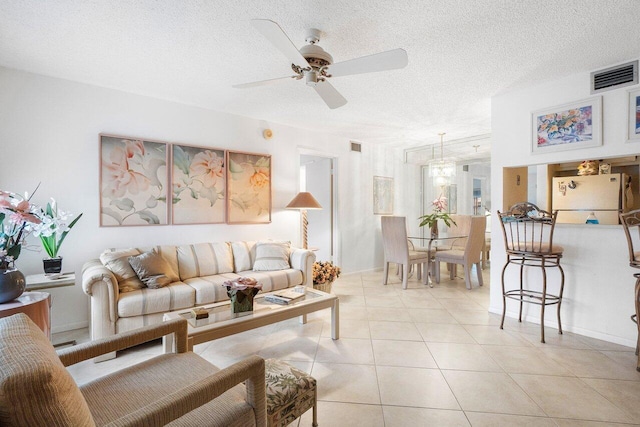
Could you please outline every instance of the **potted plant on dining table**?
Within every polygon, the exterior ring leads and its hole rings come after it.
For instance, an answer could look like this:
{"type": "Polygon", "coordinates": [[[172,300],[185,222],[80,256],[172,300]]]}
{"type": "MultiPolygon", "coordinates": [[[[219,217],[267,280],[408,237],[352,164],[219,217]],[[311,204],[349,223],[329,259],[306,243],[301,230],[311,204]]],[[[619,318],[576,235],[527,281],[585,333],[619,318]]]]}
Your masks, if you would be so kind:
{"type": "Polygon", "coordinates": [[[453,219],[452,219],[447,211],[447,198],[441,194],[439,197],[432,202],[433,208],[433,213],[418,217],[421,220],[420,227],[427,226],[430,228],[430,235],[432,239],[438,238],[438,220],[442,220],[448,228],[452,225],[457,225],[453,219]]]}

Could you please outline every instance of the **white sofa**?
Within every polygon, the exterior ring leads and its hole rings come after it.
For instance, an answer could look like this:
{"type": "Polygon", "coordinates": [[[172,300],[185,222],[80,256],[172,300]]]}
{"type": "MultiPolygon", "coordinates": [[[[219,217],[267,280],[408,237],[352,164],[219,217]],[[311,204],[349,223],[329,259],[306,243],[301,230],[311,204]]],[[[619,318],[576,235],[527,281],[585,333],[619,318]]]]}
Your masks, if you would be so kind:
{"type": "Polygon", "coordinates": [[[312,268],[316,254],[308,250],[288,247],[288,262],[285,269],[266,271],[261,257],[256,265],[256,254],[260,255],[261,248],[275,242],[221,242],[174,246],[160,246],[145,248],[113,249],[103,252],[101,258],[88,261],[83,266],[82,281],[83,291],[90,296],[91,314],[91,338],[95,340],[148,325],[162,322],[163,314],[167,312],[227,300],[226,288],[222,285],[225,281],[244,276],[252,277],[263,284],[262,293],[299,285],[312,286],[312,268]],[[154,251],[162,257],[170,267],[168,275],[172,280],[168,285],[155,289],[148,288],[135,277],[128,277],[122,268],[129,268],[127,257],[150,252],[154,251]],[[259,263],[263,270],[254,272],[259,263]]]}

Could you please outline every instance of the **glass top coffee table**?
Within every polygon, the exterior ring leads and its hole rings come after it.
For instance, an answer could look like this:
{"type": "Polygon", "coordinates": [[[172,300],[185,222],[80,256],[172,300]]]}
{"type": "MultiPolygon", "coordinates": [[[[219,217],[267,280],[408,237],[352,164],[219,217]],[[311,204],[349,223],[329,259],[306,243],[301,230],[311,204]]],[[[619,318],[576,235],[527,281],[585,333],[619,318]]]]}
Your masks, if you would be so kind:
{"type": "MultiPolygon", "coordinates": [[[[188,322],[188,349],[192,350],[194,345],[206,342],[253,329],[300,316],[302,323],[306,323],[306,314],[331,307],[331,337],[335,340],[339,339],[339,300],[337,296],[307,287],[304,296],[293,301],[286,305],[277,304],[265,301],[264,297],[269,294],[278,293],[278,291],[257,295],[254,299],[254,311],[236,314],[231,313],[230,301],[209,304],[199,307],[207,309],[209,317],[196,320],[190,309],[186,309],[165,313],[163,317],[163,321],[179,318],[185,318],[188,322]]],[[[170,334],[163,337],[163,347],[165,352],[170,352],[174,350],[174,336],[170,334]]]]}

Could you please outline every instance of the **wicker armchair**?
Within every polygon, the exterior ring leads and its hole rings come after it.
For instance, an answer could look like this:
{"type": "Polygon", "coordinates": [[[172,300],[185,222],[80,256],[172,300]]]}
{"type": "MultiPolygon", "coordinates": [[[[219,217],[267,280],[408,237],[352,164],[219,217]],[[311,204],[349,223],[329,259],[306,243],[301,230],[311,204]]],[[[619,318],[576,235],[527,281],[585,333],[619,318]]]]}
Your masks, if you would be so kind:
{"type": "Polygon", "coordinates": [[[262,358],[254,356],[221,370],[192,352],[187,352],[187,323],[182,319],[166,322],[68,348],[57,354],[49,341],[35,324],[25,315],[19,314],[0,320],[0,425],[92,426],[97,425],[124,426],[266,426],[265,377],[265,364],[262,358]],[[159,338],[168,334],[175,334],[177,352],[158,356],[99,378],[78,387],[64,367],[107,353],[120,350],[159,338]]]}

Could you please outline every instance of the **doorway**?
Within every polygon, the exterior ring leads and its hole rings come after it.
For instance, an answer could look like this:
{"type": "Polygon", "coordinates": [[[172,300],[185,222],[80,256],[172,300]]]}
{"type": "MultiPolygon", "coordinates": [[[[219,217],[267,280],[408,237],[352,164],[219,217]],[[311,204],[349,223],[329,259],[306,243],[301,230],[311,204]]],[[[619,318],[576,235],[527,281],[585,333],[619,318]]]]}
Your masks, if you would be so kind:
{"type": "Polygon", "coordinates": [[[336,241],[335,200],[336,196],[335,185],[335,158],[304,154],[300,154],[300,191],[310,192],[323,208],[319,210],[311,210],[307,211],[308,223],[308,247],[315,251],[317,261],[336,261],[336,241]]]}

